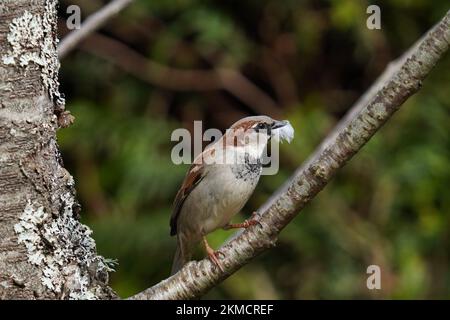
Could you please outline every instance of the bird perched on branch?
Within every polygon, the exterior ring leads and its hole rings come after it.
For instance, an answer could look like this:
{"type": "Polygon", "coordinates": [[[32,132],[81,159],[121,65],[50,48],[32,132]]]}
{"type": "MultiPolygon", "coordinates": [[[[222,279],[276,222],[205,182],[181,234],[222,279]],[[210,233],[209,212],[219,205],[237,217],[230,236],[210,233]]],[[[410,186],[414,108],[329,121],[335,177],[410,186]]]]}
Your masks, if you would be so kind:
{"type": "Polygon", "coordinates": [[[177,235],[177,246],[172,268],[172,275],[180,269],[191,259],[193,249],[198,242],[203,241],[208,256],[215,266],[223,270],[219,259],[221,252],[212,250],[206,239],[206,235],[217,229],[244,228],[257,224],[256,213],[254,213],[250,219],[238,224],[230,224],[232,217],[240,211],[253,192],[259,180],[262,170],[262,158],[268,142],[273,137],[290,142],[293,137],[294,131],[288,120],[278,121],[266,116],[254,116],[241,119],[232,125],[221,139],[210,145],[199,155],[195,159],[188,172],[175,198],[173,211],[170,221],[171,235],[177,235]]]}

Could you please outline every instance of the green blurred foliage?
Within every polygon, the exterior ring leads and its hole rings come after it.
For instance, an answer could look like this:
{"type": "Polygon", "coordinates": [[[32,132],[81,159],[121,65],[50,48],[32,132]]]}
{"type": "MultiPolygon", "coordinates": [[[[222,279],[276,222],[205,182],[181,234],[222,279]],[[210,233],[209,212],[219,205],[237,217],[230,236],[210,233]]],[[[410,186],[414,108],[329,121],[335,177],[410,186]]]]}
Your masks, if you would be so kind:
{"type": "MultiPolygon", "coordinates": [[[[278,247],[265,253],[207,294],[207,298],[329,299],[334,298],[450,298],[450,202],[447,189],[450,182],[449,155],[450,57],[446,56],[425,82],[423,87],[351,161],[281,234],[278,247]],[[382,272],[382,289],[373,291],[366,289],[366,267],[372,264],[380,265],[382,272]]],[[[99,32],[120,41],[149,59],[180,69],[209,69],[222,66],[238,69],[279,104],[284,118],[290,119],[297,135],[291,145],[282,144],[282,163],[279,175],[262,177],[259,186],[237,220],[243,219],[265,201],[313,151],[337,122],[391,61],[400,55],[448,10],[448,1],[415,1],[395,0],[375,2],[381,6],[382,30],[368,30],[365,25],[367,6],[373,2],[345,0],[315,1],[203,1],[187,0],[147,1],[136,2],[99,32]]],[[[168,90],[137,79],[101,56],[80,49],[62,61],[61,82],[68,101],[67,108],[77,117],[74,125],[59,132],[59,140],[66,166],[75,176],[84,222],[93,228],[99,254],[118,259],[119,265],[111,280],[112,287],[122,296],[129,296],[167,277],[176,240],[170,237],[168,224],[172,201],[188,166],[175,166],[170,159],[172,130],[179,127],[191,129],[193,120],[204,120],[204,128],[215,127],[223,130],[240,117],[256,113],[253,107],[242,103],[225,91],[188,92],[168,90]]],[[[232,232],[218,231],[208,237],[216,248],[230,236],[232,232]]],[[[102,2],[80,2],[81,7],[94,11],[102,2]]]]}

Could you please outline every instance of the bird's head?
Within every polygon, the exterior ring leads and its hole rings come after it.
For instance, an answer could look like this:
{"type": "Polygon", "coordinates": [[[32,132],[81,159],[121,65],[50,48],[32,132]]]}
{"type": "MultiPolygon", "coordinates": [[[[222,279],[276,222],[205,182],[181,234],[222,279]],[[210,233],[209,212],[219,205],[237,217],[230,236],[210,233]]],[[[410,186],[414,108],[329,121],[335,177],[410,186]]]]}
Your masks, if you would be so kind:
{"type": "Polygon", "coordinates": [[[226,135],[227,143],[239,147],[248,147],[254,150],[256,156],[260,156],[267,145],[268,141],[273,138],[290,142],[294,135],[294,130],[288,120],[277,121],[267,116],[250,116],[242,119],[233,124],[227,131],[226,135]]]}

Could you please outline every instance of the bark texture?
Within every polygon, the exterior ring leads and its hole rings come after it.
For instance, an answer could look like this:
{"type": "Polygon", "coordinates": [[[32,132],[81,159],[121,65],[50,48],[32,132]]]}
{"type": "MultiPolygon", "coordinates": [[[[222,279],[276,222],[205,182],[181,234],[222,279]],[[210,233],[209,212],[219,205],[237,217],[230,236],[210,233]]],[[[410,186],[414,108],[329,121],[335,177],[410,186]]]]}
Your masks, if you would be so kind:
{"type": "Polygon", "coordinates": [[[79,207],[76,201],[73,177],[63,168],[56,139],[56,129],[71,123],[72,118],[64,109],[64,100],[59,92],[58,74],[59,64],[56,49],[56,12],[57,0],[1,0],[0,5],[0,299],[83,299],[112,298],[116,296],[107,285],[109,267],[105,259],[96,254],[95,243],[90,236],[91,230],[79,222],[78,215],[79,207]]]}
{"type": "Polygon", "coordinates": [[[357,104],[311,157],[269,201],[260,211],[261,226],[256,225],[239,234],[219,250],[226,256],[221,260],[226,272],[221,272],[207,259],[197,262],[190,262],[175,275],[130,298],[133,299],[187,299],[199,297],[244,265],[261,252],[275,245],[279,233],[299,212],[330,180],[334,175],[383,125],[400,107],[408,98],[420,89],[421,83],[436,63],[448,49],[450,40],[450,10],[441,21],[418,44],[408,51],[407,56],[394,63],[380,79],[357,104]]]}

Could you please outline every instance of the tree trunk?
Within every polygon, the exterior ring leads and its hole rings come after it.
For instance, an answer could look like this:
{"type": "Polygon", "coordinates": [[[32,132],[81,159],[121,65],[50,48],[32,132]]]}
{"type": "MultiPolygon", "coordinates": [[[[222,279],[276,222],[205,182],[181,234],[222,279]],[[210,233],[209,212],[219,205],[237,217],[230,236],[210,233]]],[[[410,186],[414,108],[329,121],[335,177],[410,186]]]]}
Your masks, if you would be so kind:
{"type": "Polygon", "coordinates": [[[79,222],[78,214],[79,206],[75,198],[74,179],[63,167],[56,140],[57,127],[68,125],[72,120],[70,114],[64,111],[64,100],[58,90],[58,73],[59,65],[56,49],[57,0],[1,0],[0,5],[0,299],[101,299],[114,298],[116,294],[107,286],[109,266],[104,258],[96,254],[95,242],[90,236],[91,230],[79,222]]]}

